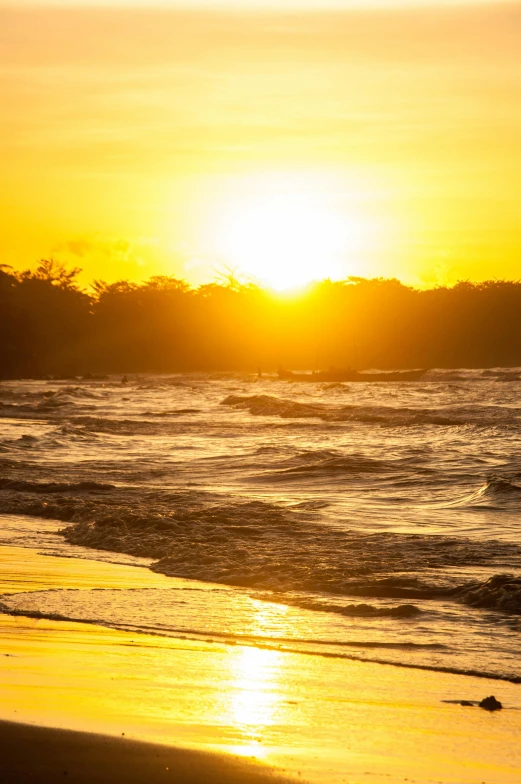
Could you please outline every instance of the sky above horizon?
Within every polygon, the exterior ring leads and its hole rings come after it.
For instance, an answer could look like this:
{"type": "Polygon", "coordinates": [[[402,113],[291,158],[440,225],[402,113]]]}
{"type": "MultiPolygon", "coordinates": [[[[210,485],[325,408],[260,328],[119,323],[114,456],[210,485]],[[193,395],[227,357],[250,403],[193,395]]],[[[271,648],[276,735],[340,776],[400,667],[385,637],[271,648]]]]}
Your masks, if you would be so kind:
{"type": "Polygon", "coordinates": [[[485,6],[461,0],[449,7],[371,9],[289,14],[268,11],[255,15],[229,11],[34,8],[0,9],[0,95],[3,110],[0,161],[5,186],[0,193],[2,262],[23,269],[50,255],[84,269],[84,279],[142,279],[154,274],[172,274],[200,284],[228,267],[280,288],[318,277],[358,275],[396,277],[419,286],[519,275],[521,250],[521,11],[518,4],[492,2],[485,6]]]}
{"type": "Polygon", "coordinates": [[[54,8],[113,8],[128,7],[184,9],[193,10],[193,8],[235,10],[246,11],[252,9],[269,10],[294,9],[298,11],[307,9],[322,10],[326,9],[345,10],[374,8],[381,9],[430,7],[462,6],[505,5],[518,3],[518,0],[0,0],[0,7],[18,8],[22,6],[35,8],[39,7],[54,8]]]}

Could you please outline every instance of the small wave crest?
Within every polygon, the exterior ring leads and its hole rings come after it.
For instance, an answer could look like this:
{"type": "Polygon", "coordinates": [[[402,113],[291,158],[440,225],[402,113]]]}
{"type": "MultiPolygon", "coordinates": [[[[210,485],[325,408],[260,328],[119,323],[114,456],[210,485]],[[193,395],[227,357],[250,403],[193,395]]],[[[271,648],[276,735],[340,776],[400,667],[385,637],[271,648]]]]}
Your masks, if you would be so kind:
{"type": "Polygon", "coordinates": [[[72,420],[76,426],[83,428],[83,433],[94,434],[102,434],[118,436],[141,436],[170,435],[179,433],[179,424],[165,421],[166,417],[181,417],[194,411],[186,409],[175,412],[170,411],[164,414],[147,412],[145,416],[150,416],[151,420],[139,418],[133,419],[119,419],[103,417],[85,416],[77,416],[72,420]]]}
{"type": "Polygon", "coordinates": [[[360,454],[344,454],[331,450],[302,450],[279,465],[264,475],[272,481],[276,479],[280,481],[298,479],[304,477],[315,478],[340,477],[346,475],[377,474],[395,470],[395,466],[390,462],[367,457],[360,454]]]}
{"type": "Polygon", "coordinates": [[[76,483],[53,482],[47,483],[32,482],[23,480],[18,480],[0,477],[0,490],[23,491],[31,493],[44,494],[55,494],[67,492],[100,491],[106,491],[116,489],[114,485],[92,481],[84,481],[76,483]]]}
{"type": "Polygon", "coordinates": [[[517,506],[521,503],[521,485],[512,478],[498,475],[491,475],[481,487],[469,495],[450,504],[456,506],[486,508],[490,509],[517,506]]]}
{"type": "Polygon", "coordinates": [[[222,404],[233,408],[249,410],[251,414],[258,416],[278,416],[284,418],[323,418],[327,413],[327,408],[322,404],[301,403],[294,401],[285,400],[274,396],[264,395],[245,396],[231,395],[222,400],[222,404]]]}
{"type": "Polygon", "coordinates": [[[415,617],[423,612],[417,605],[410,604],[404,604],[392,606],[382,606],[378,607],[364,603],[360,604],[337,605],[308,599],[291,597],[284,596],[284,603],[304,609],[310,610],[314,612],[326,612],[352,618],[388,618],[403,619],[415,617]]]}

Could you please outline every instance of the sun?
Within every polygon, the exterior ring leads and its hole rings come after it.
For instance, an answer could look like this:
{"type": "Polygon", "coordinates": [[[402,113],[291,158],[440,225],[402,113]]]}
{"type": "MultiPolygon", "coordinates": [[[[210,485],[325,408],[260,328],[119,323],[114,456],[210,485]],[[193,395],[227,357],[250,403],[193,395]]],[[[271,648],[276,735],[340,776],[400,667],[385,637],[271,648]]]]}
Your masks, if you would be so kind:
{"type": "Polygon", "coordinates": [[[346,214],[335,203],[333,195],[313,187],[285,187],[276,182],[263,188],[253,190],[241,198],[232,200],[222,210],[217,223],[216,244],[217,252],[226,265],[262,284],[277,290],[286,290],[327,278],[336,279],[348,276],[347,268],[350,255],[354,255],[362,242],[363,227],[354,217],[346,214]]]}

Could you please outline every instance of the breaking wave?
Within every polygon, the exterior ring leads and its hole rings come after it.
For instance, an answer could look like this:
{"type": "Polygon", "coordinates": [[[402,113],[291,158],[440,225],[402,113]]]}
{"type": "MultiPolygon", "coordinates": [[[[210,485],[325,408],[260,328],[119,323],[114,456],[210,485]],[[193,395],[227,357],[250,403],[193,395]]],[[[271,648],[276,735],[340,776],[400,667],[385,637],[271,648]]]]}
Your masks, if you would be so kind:
{"type": "Polygon", "coordinates": [[[453,406],[441,409],[437,408],[420,408],[389,406],[337,405],[318,403],[306,403],[265,395],[242,396],[232,395],[222,400],[222,405],[241,410],[246,410],[255,416],[267,416],[291,419],[305,419],[314,418],[328,422],[355,422],[393,426],[415,426],[424,425],[457,426],[471,425],[488,426],[495,421],[512,425],[520,419],[521,411],[517,409],[487,406],[453,406]]]}
{"type": "Polygon", "coordinates": [[[476,583],[461,588],[454,594],[463,602],[473,607],[516,614],[521,614],[521,578],[512,575],[504,574],[494,576],[482,583],[476,583]]]}
{"type": "MultiPolygon", "coordinates": [[[[116,488],[100,482],[43,483],[3,479],[0,485],[0,511],[44,517],[71,523],[61,533],[68,542],[96,549],[113,551],[154,559],[153,570],[171,576],[277,592],[307,592],[343,596],[375,597],[406,600],[451,598],[479,607],[513,613],[520,613],[518,582],[497,577],[494,583],[462,585],[449,580],[438,584],[425,584],[407,573],[439,568],[479,566],[501,570],[518,565],[521,546],[506,542],[486,542],[460,538],[386,532],[370,533],[326,526],[314,522],[316,512],[234,497],[224,499],[198,492],[171,492],[139,487],[116,488]]],[[[342,614],[374,613],[372,608],[353,605],[336,610],[342,614]]],[[[398,615],[413,614],[414,609],[392,609],[398,615]]]]}

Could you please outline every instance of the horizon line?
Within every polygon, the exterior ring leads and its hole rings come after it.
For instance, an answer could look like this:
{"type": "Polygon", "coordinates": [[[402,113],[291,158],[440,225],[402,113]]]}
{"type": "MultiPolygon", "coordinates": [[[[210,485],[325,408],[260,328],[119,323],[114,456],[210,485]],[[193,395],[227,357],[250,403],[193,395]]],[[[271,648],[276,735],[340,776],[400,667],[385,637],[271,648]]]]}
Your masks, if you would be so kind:
{"type": "MultiPolygon", "coordinates": [[[[186,284],[187,290],[197,291],[208,286],[218,286],[223,288],[254,289],[277,296],[283,296],[303,294],[318,286],[325,284],[338,285],[354,285],[364,282],[379,282],[384,283],[395,282],[406,288],[418,291],[428,291],[438,289],[452,289],[461,284],[467,284],[473,287],[494,284],[505,284],[521,286],[521,278],[491,277],[474,280],[467,278],[460,278],[454,282],[434,282],[423,285],[418,282],[406,282],[398,277],[351,275],[341,278],[326,277],[283,288],[277,288],[251,277],[243,276],[237,270],[237,278],[233,272],[228,278],[219,274],[205,282],[193,283],[188,278],[171,274],[158,274],[135,280],[128,278],[120,278],[109,282],[100,277],[93,277],[85,282],[74,281],[80,290],[86,291],[94,288],[96,283],[111,286],[122,283],[138,287],[145,286],[152,281],[161,280],[186,284]]],[[[75,272],[73,280],[84,272],[81,268],[61,263],[58,259],[39,259],[35,268],[18,269],[8,264],[0,265],[0,272],[18,278],[26,273],[30,277],[36,273],[40,264],[45,261],[53,261],[66,272],[75,272]]]]}

